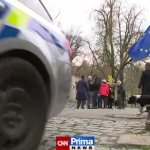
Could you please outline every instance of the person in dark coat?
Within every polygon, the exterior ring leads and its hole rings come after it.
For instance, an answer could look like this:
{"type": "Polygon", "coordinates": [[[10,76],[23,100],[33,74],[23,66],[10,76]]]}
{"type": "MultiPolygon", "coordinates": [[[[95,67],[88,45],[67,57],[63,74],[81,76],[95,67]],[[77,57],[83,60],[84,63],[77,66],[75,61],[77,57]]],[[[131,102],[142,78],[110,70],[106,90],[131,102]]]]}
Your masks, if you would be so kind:
{"type": "Polygon", "coordinates": [[[123,109],[125,109],[126,103],[126,92],[123,86],[122,98],[123,102],[122,106],[123,104],[123,109]]]}
{"type": "Polygon", "coordinates": [[[77,91],[76,96],[77,104],[77,108],[78,110],[81,104],[81,108],[84,109],[85,101],[88,100],[88,92],[89,88],[88,83],[85,79],[85,75],[82,75],[81,78],[80,82],[79,80],[76,87],[77,91]]]}
{"type": "MultiPolygon", "coordinates": [[[[145,64],[145,69],[142,73],[138,87],[140,90],[141,88],[141,95],[150,95],[150,62],[149,62],[145,64]]],[[[147,113],[150,109],[150,107],[147,107],[147,113]]]]}
{"type": "Polygon", "coordinates": [[[92,97],[93,91],[93,86],[92,77],[90,76],[88,76],[88,84],[89,86],[88,95],[87,108],[87,109],[91,109],[90,105],[92,97]]]}
{"type": "Polygon", "coordinates": [[[119,109],[122,109],[123,108],[124,110],[123,105],[123,95],[124,89],[121,83],[121,81],[118,81],[117,84],[117,93],[118,99],[119,109]]]}
{"type": "Polygon", "coordinates": [[[108,102],[108,109],[113,109],[112,106],[112,105],[114,102],[114,92],[112,88],[110,87],[109,88],[108,102]]]}
{"type": "Polygon", "coordinates": [[[101,79],[99,78],[95,75],[94,77],[93,88],[93,94],[92,98],[93,102],[93,108],[96,109],[97,109],[98,105],[98,94],[101,82],[101,79]]]}

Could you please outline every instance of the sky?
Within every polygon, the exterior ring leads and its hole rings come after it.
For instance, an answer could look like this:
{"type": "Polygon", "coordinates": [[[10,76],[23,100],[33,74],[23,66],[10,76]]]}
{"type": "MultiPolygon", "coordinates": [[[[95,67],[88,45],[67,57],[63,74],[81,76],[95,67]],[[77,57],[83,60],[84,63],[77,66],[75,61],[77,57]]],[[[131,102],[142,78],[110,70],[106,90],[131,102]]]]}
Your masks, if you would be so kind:
{"type": "MultiPolygon", "coordinates": [[[[44,0],[47,1],[49,3],[49,7],[51,15],[54,18],[60,11],[60,14],[56,20],[56,22],[60,22],[63,30],[67,30],[71,28],[70,27],[78,28],[79,27],[82,31],[84,35],[89,35],[92,30],[91,29],[92,25],[93,25],[90,19],[89,15],[92,10],[96,8],[99,8],[100,4],[104,1],[102,0],[44,0]]],[[[135,3],[140,7],[145,9],[144,15],[146,20],[144,24],[144,31],[150,24],[150,0],[126,0],[129,5],[133,3],[135,3]]]]}
{"type": "Polygon", "coordinates": [[[49,3],[49,7],[52,8],[51,13],[52,17],[55,17],[58,13],[60,10],[60,14],[59,16],[56,20],[56,21],[60,21],[61,25],[62,25],[62,29],[66,31],[67,30],[71,28],[69,27],[79,28],[83,33],[85,35],[89,34],[89,33],[91,30],[92,23],[90,20],[90,13],[94,8],[98,8],[103,0],[47,0],[49,3]]]}
{"type": "MultiPolygon", "coordinates": [[[[100,7],[101,3],[105,1],[103,0],[42,0],[49,5],[48,6],[50,13],[53,19],[60,11],[60,15],[58,17],[55,21],[56,23],[60,22],[61,24],[61,29],[64,31],[66,31],[73,27],[75,28],[75,30],[79,28],[82,32],[82,36],[89,38],[94,40],[94,33],[92,29],[92,28],[94,25],[90,19],[90,12],[95,9],[100,7]]],[[[140,8],[144,9],[144,17],[145,19],[143,28],[145,31],[150,24],[150,0],[126,0],[126,2],[130,5],[135,4],[140,8]]],[[[81,56],[79,59],[77,56],[75,60],[74,58],[74,62],[78,63],[80,63],[76,65],[80,65],[82,63],[81,56]]]]}

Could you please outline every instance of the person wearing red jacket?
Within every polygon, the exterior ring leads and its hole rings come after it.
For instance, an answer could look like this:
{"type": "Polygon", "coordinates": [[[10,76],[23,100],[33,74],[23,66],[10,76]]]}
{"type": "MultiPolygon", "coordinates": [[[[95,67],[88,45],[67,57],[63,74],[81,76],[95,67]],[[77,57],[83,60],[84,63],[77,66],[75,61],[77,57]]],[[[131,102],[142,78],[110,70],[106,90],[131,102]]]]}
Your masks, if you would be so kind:
{"type": "Polygon", "coordinates": [[[98,107],[101,108],[102,108],[102,100],[104,104],[104,105],[103,109],[104,108],[105,110],[107,101],[107,97],[109,94],[109,88],[107,83],[105,79],[103,79],[101,85],[100,86],[99,93],[100,97],[99,95],[98,107]]]}

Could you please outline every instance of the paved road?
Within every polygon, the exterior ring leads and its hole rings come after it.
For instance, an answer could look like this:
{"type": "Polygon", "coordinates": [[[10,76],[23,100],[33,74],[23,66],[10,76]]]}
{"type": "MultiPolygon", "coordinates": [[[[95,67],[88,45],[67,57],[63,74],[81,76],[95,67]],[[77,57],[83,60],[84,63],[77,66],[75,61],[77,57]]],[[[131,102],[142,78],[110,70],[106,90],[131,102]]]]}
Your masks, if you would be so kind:
{"type": "Polygon", "coordinates": [[[116,147],[116,144],[119,137],[124,134],[137,134],[150,135],[150,133],[144,130],[145,121],[147,113],[140,116],[136,115],[139,113],[138,109],[132,108],[128,108],[124,110],[120,110],[116,109],[110,110],[104,109],[106,110],[98,109],[92,110],[86,109],[82,110],[80,109],[78,110],[73,108],[69,109],[66,107],[59,116],[49,120],[46,126],[44,135],[40,147],[38,148],[42,150],[46,150],[51,149],[49,150],[55,149],[55,137],[58,136],[94,136],[95,138],[96,145],[98,145],[99,149],[96,150],[100,150],[100,146],[101,147],[105,147],[112,148],[116,147]]]}

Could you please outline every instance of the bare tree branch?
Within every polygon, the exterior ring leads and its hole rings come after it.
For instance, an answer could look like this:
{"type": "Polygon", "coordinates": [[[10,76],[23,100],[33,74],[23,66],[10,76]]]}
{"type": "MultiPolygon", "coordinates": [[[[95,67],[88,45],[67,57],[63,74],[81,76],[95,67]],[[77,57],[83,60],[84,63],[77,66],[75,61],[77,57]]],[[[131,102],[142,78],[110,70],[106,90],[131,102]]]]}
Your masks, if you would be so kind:
{"type": "Polygon", "coordinates": [[[96,63],[97,68],[100,70],[104,77],[105,76],[106,76],[105,72],[103,70],[99,65],[98,61],[93,50],[92,49],[91,45],[89,41],[86,41],[88,45],[90,50],[92,53],[94,59],[96,63]]]}
{"type": "Polygon", "coordinates": [[[58,14],[54,17],[54,20],[58,18],[61,13],[59,10],[58,14]]]}
{"type": "Polygon", "coordinates": [[[68,31],[64,32],[64,33],[70,44],[71,52],[71,61],[73,61],[75,57],[79,56],[82,52],[80,50],[84,44],[84,40],[82,36],[81,37],[81,33],[79,29],[75,30],[74,30],[72,26],[68,31]]]}
{"type": "Polygon", "coordinates": [[[123,73],[124,69],[127,65],[131,63],[132,60],[128,57],[127,51],[131,45],[137,41],[141,35],[142,31],[141,29],[142,21],[141,14],[142,16],[143,10],[141,9],[136,9],[138,8],[134,5],[130,6],[132,7],[124,7],[123,3],[122,2],[124,1],[116,0],[106,0],[100,7],[99,9],[94,9],[92,13],[96,14],[95,15],[96,31],[97,38],[97,42],[96,42],[98,47],[103,47],[101,53],[98,53],[106,58],[102,60],[108,61],[111,68],[111,73],[113,77],[113,78],[117,79],[119,76],[122,83],[123,81],[124,75],[123,73]]]}

